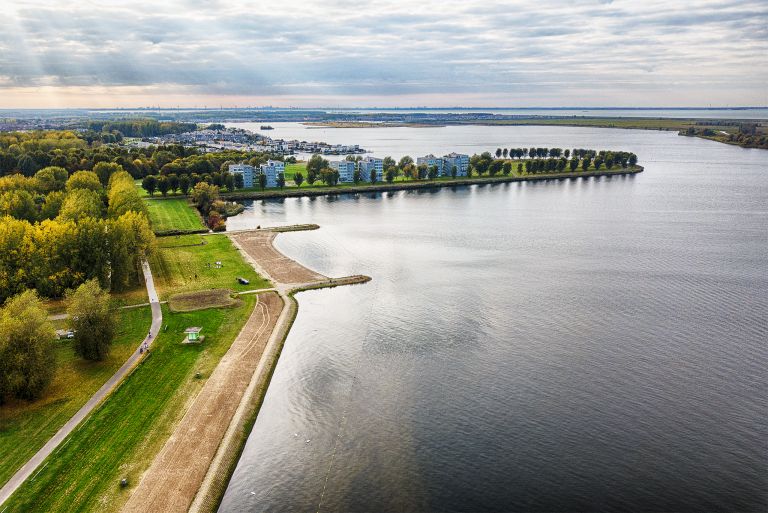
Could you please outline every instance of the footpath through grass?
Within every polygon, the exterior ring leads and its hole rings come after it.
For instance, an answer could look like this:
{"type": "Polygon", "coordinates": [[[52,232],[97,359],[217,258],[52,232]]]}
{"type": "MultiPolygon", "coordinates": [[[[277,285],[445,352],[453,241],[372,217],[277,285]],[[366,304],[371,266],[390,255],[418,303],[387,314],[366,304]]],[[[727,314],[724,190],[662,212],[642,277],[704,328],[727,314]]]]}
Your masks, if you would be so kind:
{"type": "MultiPolygon", "coordinates": [[[[125,361],[145,337],[151,323],[151,314],[149,306],[134,309],[118,310],[115,314],[118,320],[118,332],[108,358],[102,362],[88,362],[75,355],[72,340],[55,341],[56,371],[52,384],[45,390],[42,398],[33,402],[15,401],[0,407],[0,480],[3,485],[16,471],[46,443],[65,422],[70,419],[125,361]]],[[[64,328],[68,321],[57,321],[57,328],[64,328]]]]}
{"type": "Polygon", "coordinates": [[[22,485],[7,503],[6,513],[118,511],[127,499],[130,489],[135,486],[182,416],[190,400],[197,394],[248,318],[257,299],[254,294],[242,297],[243,304],[235,308],[206,310],[186,313],[172,313],[164,307],[164,323],[168,327],[158,337],[150,354],[124,382],[62,445],[43,465],[40,471],[22,485]],[[206,341],[197,345],[181,344],[184,329],[190,326],[202,326],[206,341]],[[129,487],[123,490],[118,483],[123,476],[129,480],[129,487]],[[201,380],[195,377],[196,372],[201,372],[201,380]]]}
{"type": "Polygon", "coordinates": [[[170,233],[183,233],[207,231],[198,214],[185,198],[168,199],[146,200],[145,202],[148,208],[150,222],[155,233],[159,235],[170,233]]]}
{"type": "Polygon", "coordinates": [[[175,293],[220,288],[226,288],[238,292],[271,287],[269,281],[258,275],[250,264],[246,262],[227,236],[218,234],[201,237],[197,235],[187,235],[175,237],[167,237],[160,239],[158,248],[150,262],[154,277],[155,284],[161,299],[167,299],[171,293],[175,293]],[[251,282],[247,285],[238,284],[237,277],[245,278],[251,282]],[[216,263],[221,262],[220,268],[216,263]]]}

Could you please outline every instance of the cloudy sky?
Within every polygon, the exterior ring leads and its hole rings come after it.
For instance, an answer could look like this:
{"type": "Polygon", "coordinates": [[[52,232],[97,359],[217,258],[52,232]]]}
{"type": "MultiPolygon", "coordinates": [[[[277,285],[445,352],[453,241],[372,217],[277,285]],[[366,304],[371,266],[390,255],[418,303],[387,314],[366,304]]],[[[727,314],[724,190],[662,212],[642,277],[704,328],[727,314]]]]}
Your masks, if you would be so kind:
{"type": "Polygon", "coordinates": [[[80,2],[0,0],[0,108],[31,107],[194,106],[701,106],[768,105],[768,1],[643,0],[621,1],[576,0],[525,2],[473,0],[328,1],[154,0],[80,2]]]}

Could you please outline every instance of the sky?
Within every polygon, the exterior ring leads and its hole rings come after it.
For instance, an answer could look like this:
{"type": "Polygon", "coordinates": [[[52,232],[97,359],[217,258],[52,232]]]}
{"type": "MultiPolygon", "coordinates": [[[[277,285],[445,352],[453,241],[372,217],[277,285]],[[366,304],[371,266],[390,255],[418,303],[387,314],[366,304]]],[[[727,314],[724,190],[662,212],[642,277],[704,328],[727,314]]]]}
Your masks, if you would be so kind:
{"type": "Polygon", "coordinates": [[[278,106],[283,107],[498,107],[623,106],[631,107],[768,106],[768,0],[749,1],[665,0],[602,1],[592,0],[539,1],[411,0],[366,2],[341,0],[268,2],[231,0],[36,1],[0,0],[0,108],[212,107],[278,106]]]}

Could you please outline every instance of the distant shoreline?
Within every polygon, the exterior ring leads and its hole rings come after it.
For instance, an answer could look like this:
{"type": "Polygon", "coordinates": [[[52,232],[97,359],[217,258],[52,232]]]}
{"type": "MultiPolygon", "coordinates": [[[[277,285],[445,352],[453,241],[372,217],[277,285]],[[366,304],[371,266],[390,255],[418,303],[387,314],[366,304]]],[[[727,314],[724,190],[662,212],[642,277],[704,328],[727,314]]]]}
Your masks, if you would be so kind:
{"type": "Polygon", "coordinates": [[[403,181],[391,183],[386,182],[369,185],[339,186],[332,187],[294,188],[278,190],[250,191],[221,193],[222,197],[231,200],[271,199],[293,197],[313,197],[346,194],[408,190],[438,189],[436,188],[486,184],[571,179],[575,178],[604,177],[638,174],[644,170],[643,166],[637,165],[633,167],[597,171],[556,173],[543,175],[479,177],[429,181],[425,180],[415,181],[403,181]]]}

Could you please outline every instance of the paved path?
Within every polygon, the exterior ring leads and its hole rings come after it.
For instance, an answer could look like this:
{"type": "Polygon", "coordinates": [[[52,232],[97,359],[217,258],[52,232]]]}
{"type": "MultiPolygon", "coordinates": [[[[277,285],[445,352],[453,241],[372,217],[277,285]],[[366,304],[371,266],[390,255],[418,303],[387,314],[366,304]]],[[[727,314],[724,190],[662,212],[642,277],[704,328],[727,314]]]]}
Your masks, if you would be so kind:
{"type": "MultiPolygon", "coordinates": [[[[109,394],[130,372],[142,357],[138,348],[120,368],[88,401],[25,465],[20,468],[0,490],[0,506],[10,497],[37,468],[65,439],[109,394]]],[[[152,319],[150,336],[142,341],[151,345],[160,329],[162,324],[162,314],[161,307],[148,263],[143,261],[143,271],[152,313],[152,319]]]]}

